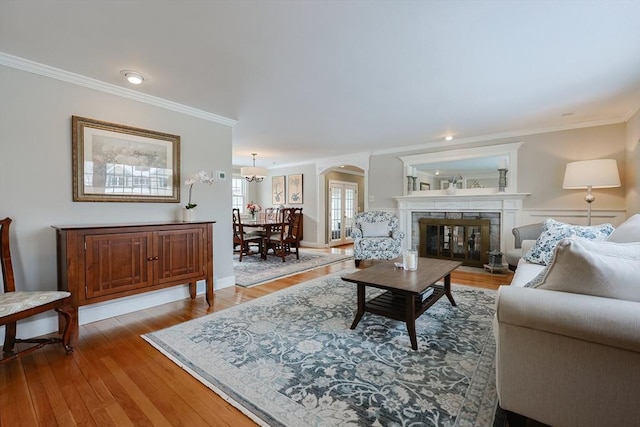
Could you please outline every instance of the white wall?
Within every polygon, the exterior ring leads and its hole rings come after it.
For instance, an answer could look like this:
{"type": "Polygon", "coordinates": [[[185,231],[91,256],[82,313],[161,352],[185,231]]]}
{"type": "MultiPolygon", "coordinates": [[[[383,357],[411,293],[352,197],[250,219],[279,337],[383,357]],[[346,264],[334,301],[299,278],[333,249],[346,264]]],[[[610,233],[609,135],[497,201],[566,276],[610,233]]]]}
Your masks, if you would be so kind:
{"type": "Polygon", "coordinates": [[[269,174],[263,182],[250,184],[252,187],[252,194],[256,195],[255,201],[264,207],[269,207],[273,206],[271,193],[272,191],[272,177],[277,176],[285,176],[285,185],[288,190],[288,184],[287,180],[289,175],[298,174],[303,174],[303,204],[291,204],[287,203],[283,204],[288,207],[299,207],[303,208],[303,238],[302,245],[314,247],[318,245],[318,204],[317,179],[315,165],[311,164],[304,165],[270,169],[269,174]]]}
{"type": "MultiPolygon", "coordinates": [[[[0,66],[0,217],[12,216],[12,251],[17,287],[26,290],[56,290],[56,235],[50,225],[143,222],[174,220],[189,195],[183,185],[181,203],[81,203],[72,201],[71,116],[75,115],[172,134],[181,135],[181,178],[200,170],[231,172],[231,127],[225,125],[106,93],[8,67],[0,66]]],[[[214,249],[216,286],[233,284],[231,221],[231,181],[227,179],[210,187],[197,183],[193,190],[193,201],[198,203],[198,218],[218,221],[214,228],[214,249]]],[[[102,305],[104,309],[89,316],[80,312],[80,323],[114,315],[123,309],[130,311],[188,296],[186,286],[155,292],[145,298],[126,298],[102,305]]],[[[48,330],[37,329],[38,335],[56,330],[57,325],[53,316],[45,316],[48,330]]]]}

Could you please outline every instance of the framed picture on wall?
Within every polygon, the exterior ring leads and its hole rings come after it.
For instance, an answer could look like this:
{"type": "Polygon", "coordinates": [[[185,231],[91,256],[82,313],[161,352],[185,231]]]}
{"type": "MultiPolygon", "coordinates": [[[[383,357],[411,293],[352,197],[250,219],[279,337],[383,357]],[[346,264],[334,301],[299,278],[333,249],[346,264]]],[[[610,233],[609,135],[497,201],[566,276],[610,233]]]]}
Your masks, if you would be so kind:
{"type": "Polygon", "coordinates": [[[296,174],[294,175],[289,175],[287,185],[287,204],[303,204],[303,174],[296,174]]]}
{"type": "Polygon", "coordinates": [[[80,117],[72,116],[72,162],[73,202],[180,202],[180,136],[80,117]]]}
{"type": "Polygon", "coordinates": [[[273,176],[272,179],[272,203],[275,207],[275,205],[281,205],[286,203],[285,196],[286,196],[285,189],[285,176],[273,176]]]}
{"type": "Polygon", "coordinates": [[[430,190],[430,183],[420,182],[420,191],[426,191],[430,190]]]}

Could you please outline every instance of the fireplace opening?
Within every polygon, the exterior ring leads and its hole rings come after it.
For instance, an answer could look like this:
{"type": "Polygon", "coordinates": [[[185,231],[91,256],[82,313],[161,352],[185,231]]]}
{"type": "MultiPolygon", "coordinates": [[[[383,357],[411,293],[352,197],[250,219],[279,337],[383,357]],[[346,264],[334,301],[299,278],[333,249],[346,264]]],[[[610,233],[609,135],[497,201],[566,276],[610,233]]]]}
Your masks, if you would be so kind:
{"type": "Polygon", "coordinates": [[[480,211],[473,212],[435,211],[412,212],[411,242],[413,246],[417,247],[420,256],[456,260],[460,261],[465,265],[483,268],[489,261],[489,252],[494,251],[500,251],[501,219],[501,213],[480,211]]]}

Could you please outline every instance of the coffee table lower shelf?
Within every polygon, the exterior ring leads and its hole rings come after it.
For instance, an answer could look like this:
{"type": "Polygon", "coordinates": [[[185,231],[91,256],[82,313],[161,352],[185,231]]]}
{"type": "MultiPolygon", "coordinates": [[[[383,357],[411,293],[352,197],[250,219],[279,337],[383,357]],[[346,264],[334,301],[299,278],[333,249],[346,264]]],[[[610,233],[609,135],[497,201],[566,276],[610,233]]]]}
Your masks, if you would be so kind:
{"type": "MultiPolygon", "coordinates": [[[[411,313],[407,311],[407,302],[404,294],[391,291],[387,291],[382,294],[370,300],[365,302],[365,312],[380,315],[400,321],[407,321],[407,315],[411,313]]],[[[414,296],[415,300],[415,307],[413,311],[413,321],[419,317],[445,294],[444,286],[435,285],[431,287],[435,290],[423,302],[421,294],[414,296]]]]}

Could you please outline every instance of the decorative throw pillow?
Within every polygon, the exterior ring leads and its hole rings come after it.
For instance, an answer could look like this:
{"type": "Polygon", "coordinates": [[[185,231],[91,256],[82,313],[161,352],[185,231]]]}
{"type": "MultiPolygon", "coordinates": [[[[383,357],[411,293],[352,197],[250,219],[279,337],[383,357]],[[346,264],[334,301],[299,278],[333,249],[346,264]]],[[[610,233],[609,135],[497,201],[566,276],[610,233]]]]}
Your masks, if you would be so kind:
{"type": "Polygon", "coordinates": [[[629,218],[614,230],[614,232],[605,240],[612,242],[623,243],[640,242],[640,214],[635,214],[629,218]]]}
{"type": "Polygon", "coordinates": [[[387,222],[361,222],[361,226],[363,234],[363,237],[389,237],[390,233],[389,226],[387,222]]]}
{"type": "Polygon", "coordinates": [[[529,287],[583,294],[640,302],[640,246],[640,242],[630,243],[620,243],[588,240],[579,238],[562,239],[557,245],[552,261],[539,275],[525,286],[529,287]]]}
{"type": "Polygon", "coordinates": [[[590,240],[603,241],[615,230],[611,224],[605,224],[594,226],[580,226],[563,223],[552,219],[548,219],[543,222],[542,231],[535,244],[524,256],[525,260],[529,262],[548,266],[556,246],[561,239],[572,237],[582,237],[590,240]]]}

